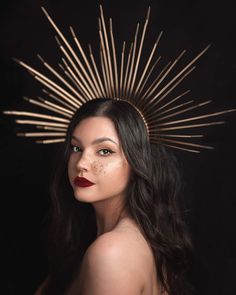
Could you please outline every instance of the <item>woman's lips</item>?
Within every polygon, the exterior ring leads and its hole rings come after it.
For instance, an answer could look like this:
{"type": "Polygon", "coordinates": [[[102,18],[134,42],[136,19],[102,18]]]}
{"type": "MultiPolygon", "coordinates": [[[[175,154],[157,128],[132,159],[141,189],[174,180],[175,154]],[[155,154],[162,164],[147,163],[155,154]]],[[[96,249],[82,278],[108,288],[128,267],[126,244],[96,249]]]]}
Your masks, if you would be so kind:
{"type": "Polygon", "coordinates": [[[90,182],[90,181],[83,177],[76,177],[74,180],[74,182],[75,186],[84,187],[88,187],[94,185],[94,183],[90,182]]]}

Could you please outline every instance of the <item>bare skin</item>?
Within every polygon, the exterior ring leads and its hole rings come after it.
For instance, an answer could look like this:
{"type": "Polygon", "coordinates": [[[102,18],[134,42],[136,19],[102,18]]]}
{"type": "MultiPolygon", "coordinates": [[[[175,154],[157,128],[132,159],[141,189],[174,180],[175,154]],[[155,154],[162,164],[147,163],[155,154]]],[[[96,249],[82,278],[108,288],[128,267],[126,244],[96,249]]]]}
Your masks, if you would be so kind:
{"type": "Polygon", "coordinates": [[[154,259],[151,250],[137,226],[128,215],[126,211],[122,211],[122,206],[125,196],[125,192],[131,172],[131,169],[123,153],[116,130],[113,123],[109,118],[103,117],[92,117],[83,120],[78,124],[73,133],[72,145],[79,147],[79,152],[71,154],[68,166],[68,173],[71,184],[74,190],[75,198],[86,202],[90,201],[95,210],[98,231],[96,241],[90,246],[85,255],[80,273],[69,289],[68,295],[78,294],[78,289],[81,295],[101,295],[112,294],[135,295],[139,294],[154,295],[159,295],[157,284],[154,259]],[[73,179],[76,175],[83,176],[96,184],[89,189],[85,190],[74,186],[73,179]],[[109,138],[97,146],[93,143],[102,138],[109,138]],[[102,149],[112,150],[113,152],[104,154],[104,150],[101,155],[97,155],[102,149]]]}
{"type": "MultiPolygon", "coordinates": [[[[123,153],[115,127],[113,123],[109,118],[103,117],[91,117],[83,120],[77,125],[73,133],[71,145],[72,149],[68,164],[68,174],[71,185],[74,191],[74,197],[79,201],[91,203],[94,208],[97,222],[97,239],[90,246],[85,253],[80,271],[68,288],[66,295],[154,295],[163,294],[157,279],[154,257],[151,249],[141,233],[140,229],[130,217],[123,207],[126,189],[128,184],[131,173],[131,169],[123,153]],[[85,177],[95,185],[86,188],[82,188],[75,185],[74,180],[76,176],[85,177]]],[[[40,289],[34,295],[41,295],[40,289]]]]}
{"type": "MultiPolygon", "coordinates": [[[[107,253],[107,247],[110,245],[115,245],[114,251],[122,249],[127,257],[124,260],[124,264],[116,271],[123,274],[125,267],[129,272],[130,259],[132,259],[132,265],[133,269],[131,273],[132,274],[128,279],[127,285],[133,287],[131,288],[136,290],[127,289],[127,291],[119,291],[117,294],[128,295],[169,295],[161,290],[161,286],[157,279],[154,257],[151,249],[147,242],[144,238],[137,226],[131,218],[123,218],[112,231],[106,233],[97,238],[93,244],[88,249],[83,260],[82,267],[80,272],[69,286],[68,290],[65,295],[100,295],[105,293],[95,293],[86,286],[91,286],[90,273],[88,276],[87,265],[87,261],[90,261],[89,257],[92,252],[92,260],[95,254],[103,252],[107,253]],[[93,253],[90,249],[95,250],[93,253]]],[[[46,279],[44,282],[34,295],[41,295],[42,286],[46,283],[46,279]]],[[[114,286],[114,280],[111,283],[112,290],[114,286]]],[[[107,275],[105,279],[106,280],[105,284],[108,285],[107,275]]],[[[109,293],[113,295],[117,293],[109,293]]],[[[94,277],[94,272],[92,274],[94,277]]],[[[118,284],[117,280],[115,280],[118,284]]]]}
{"type": "Polygon", "coordinates": [[[113,230],[102,235],[89,247],[85,255],[80,273],[71,284],[66,295],[92,295],[109,294],[116,295],[120,294],[127,295],[168,295],[161,290],[160,283],[157,281],[156,268],[153,254],[151,249],[146,240],[145,240],[138,227],[133,220],[128,217],[127,218],[123,218],[113,230]],[[100,271],[100,267],[96,268],[96,265],[88,265],[95,260],[96,262],[96,257],[100,252],[105,253],[103,260],[104,268],[110,266],[113,262],[120,265],[120,269],[116,268],[117,273],[122,273],[122,281],[116,278],[114,281],[109,282],[109,270],[105,273],[104,282],[105,288],[98,286],[99,282],[95,279],[90,279],[93,277],[99,276],[100,282],[106,270],[102,270],[98,274],[97,270],[100,271]],[[117,258],[112,255],[108,255],[108,259],[114,259],[109,264],[104,263],[105,256],[110,247],[113,247],[114,252],[122,250],[122,255],[117,258]],[[121,281],[124,285],[125,286],[121,286],[121,281]],[[125,261],[121,261],[123,257],[125,261]]]}

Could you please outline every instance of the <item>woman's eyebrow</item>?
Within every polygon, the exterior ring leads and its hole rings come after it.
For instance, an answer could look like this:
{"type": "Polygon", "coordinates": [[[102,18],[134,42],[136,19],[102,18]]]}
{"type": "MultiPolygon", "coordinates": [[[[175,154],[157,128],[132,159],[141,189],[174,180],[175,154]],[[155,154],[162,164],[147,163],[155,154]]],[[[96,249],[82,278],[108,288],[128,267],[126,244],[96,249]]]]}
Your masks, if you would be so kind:
{"type": "Polygon", "coordinates": [[[93,141],[92,144],[95,144],[100,143],[106,141],[110,141],[116,144],[117,146],[118,144],[116,142],[111,139],[107,137],[100,137],[102,138],[98,138],[93,141]]]}
{"type": "MultiPolygon", "coordinates": [[[[92,144],[92,145],[106,141],[110,141],[115,144],[118,145],[118,143],[117,143],[113,140],[108,137],[102,137],[100,138],[95,139],[91,144],[92,144]]],[[[79,138],[76,138],[76,137],[72,135],[72,138],[78,142],[81,142],[79,138]]]]}

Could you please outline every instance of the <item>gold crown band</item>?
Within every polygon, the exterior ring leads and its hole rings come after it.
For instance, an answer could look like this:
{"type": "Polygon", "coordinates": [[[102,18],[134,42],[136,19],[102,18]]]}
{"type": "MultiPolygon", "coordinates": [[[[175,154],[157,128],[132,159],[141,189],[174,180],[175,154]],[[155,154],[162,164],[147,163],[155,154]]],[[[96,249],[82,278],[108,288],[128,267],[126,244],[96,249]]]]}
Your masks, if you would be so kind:
{"type": "MultiPolygon", "coordinates": [[[[148,125],[146,121],[144,116],[137,106],[136,106],[129,101],[125,100],[122,101],[126,101],[128,103],[138,112],[142,119],[144,123],[147,133],[148,137],[149,135],[149,130],[148,125]]],[[[119,99],[118,98],[116,99],[121,100],[123,99],[119,99]]]]}
{"type": "Polygon", "coordinates": [[[95,59],[91,45],[89,45],[89,55],[87,56],[71,26],[70,29],[78,54],[67,40],[48,13],[45,8],[41,7],[45,15],[57,34],[56,41],[63,55],[62,62],[58,64],[63,73],[60,73],[43,59],[39,54],[38,57],[48,71],[52,73],[59,83],[22,61],[16,61],[31,73],[37,81],[44,86],[43,93],[47,95],[46,99],[40,97],[36,99],[24,98],[30,103],[54,113],[54,115],[47,115],[43,113],[19,111],[14,110],[4,111],[4,114],[17,116],[32,117],[37,119],[23,120],[16,120],[17,124],[31,125],[44,131],[36,132],[17,133],[18,136],[52,138],[39,140],[35,143],[55,143],[64,141],[66,132],[72,116],[81,105],[93,99],[106,97],[124,100],[131,104],[138,112],[144,121],[151,143],[157,143],[174,148],[197,153],[203,148],[210,149],[214,147],[191,142],[187,139],[202,138],[202,134],[187,133],[182,132],[209,126],[224,124],[223,120],[199,123],[203,119],[213,118],[228,113],[234,112],[236,109],[232,109],[223,111],[178,119],[178,115],[187,114],[194,109],[198,109],[211,102],[210,99],[200,103],[189,100],[179,103],[179,100],[188,94],[189,90],[171,99],[172,92],[195,68],[195,63],[207,50],[209,46],[204,49],[175,75],[169,78],[169,74],[173,72],[176,65],[184,55],[186,50],[182,51],[176,59],[165,66],[152,81],[152,77],[160,60],[160,56],[156,58],[156,53],[162,32],[158,36],[146,61],[141,56],[150,14],[150,7],[149,7],[140,37],[139,35],[140,25],[137,25],[134,39],[127,52],[127,43],[123,43],[122,51],[120,56],[116,49],[112,21],[110,18],[108,31],[101,4],[100,6],[99,28],[100,48],[100,60],[95,59]],[[140,70],[142,58],[144,67],[140,70]]]}

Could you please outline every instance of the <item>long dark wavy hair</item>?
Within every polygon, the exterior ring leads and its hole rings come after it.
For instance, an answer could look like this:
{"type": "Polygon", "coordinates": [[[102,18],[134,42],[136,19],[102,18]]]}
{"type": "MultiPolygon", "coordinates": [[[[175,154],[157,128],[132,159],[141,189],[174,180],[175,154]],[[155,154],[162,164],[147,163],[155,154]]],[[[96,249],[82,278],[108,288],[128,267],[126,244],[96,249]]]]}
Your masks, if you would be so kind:
{"type": "Polygon", "coordinates": [[[86,250],[97,237],[97,229],[94,209],[90,203],[84,203],[76,200],[68,178],[67,167],[69,157],[71,152],[70,141],[74,129],[80,121],[88,117],[103,116],[111,119],[114,124],[125,155],[132,171],[126,197],[125,208],[132,218],[136,222],[145,238],[151,247],[155,258],[158,279],[169,295],[178,295],[189,294],[189,289],[186,282],[186,274],[191,256],[191,241],[177,205],[181,184],[180,169],[175,157],[160,144],[150,144],[146,127],[142,118],[138,112],[132,105],[125,101],[103,98],[89,101],[79,108],[73,117],[68,129],[66,140],[59,151],[55,161],[56,165],[52,175],[50,220],[45,233],[46,247],[49,264],[49,280],[42,294],[64,294],[73,277],[78,271],[86,250]]]}

